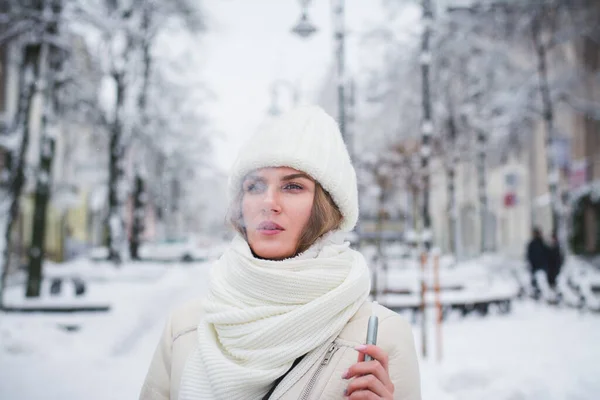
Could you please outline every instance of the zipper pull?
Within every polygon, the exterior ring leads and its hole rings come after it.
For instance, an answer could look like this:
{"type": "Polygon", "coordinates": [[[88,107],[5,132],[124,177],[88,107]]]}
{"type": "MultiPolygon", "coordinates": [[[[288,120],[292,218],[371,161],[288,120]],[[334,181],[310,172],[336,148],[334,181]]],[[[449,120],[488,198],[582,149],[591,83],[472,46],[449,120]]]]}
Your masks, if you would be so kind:
{"type": "Polygon", "coordinates": [[[337,346],[334,344],[332,344],[329,349],[328,349],[322,362],[321,365],[327,365],[331,359],[333,355],[337,349],[337,346]]]}

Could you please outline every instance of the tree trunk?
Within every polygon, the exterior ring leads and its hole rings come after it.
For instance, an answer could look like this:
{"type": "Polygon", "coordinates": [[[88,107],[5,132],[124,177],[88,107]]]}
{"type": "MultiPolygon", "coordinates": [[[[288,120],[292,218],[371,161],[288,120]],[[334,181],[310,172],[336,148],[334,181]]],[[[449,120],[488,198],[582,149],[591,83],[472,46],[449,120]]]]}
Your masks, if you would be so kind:
{"type": "MultiPolygon", "coordinates": [[[[28,276],[26,293],[26,297],[39,297],[42,278],[42,265],[44,253],[46,219],[46,215],[50,194],[50,180],[52,163],[54,155],[55,140],[44,132],[47,128],[48,120],[47,110],[42,120],[42,130],[44,134],[42,141],[42,148],[40,158],[40,164],[37,179],[35,197],[34,214],[31,245],[29,251],[29,257],[28,276]]],[[[44,101],[51,101],[48,97],[44,101]]]]}
{"type": "MultiPolygon", "coordinates": [[[[561,197],[559,194],[559,170],[554,157],[553,148],[555,144],[554,119],[554,115],[553,106],[548,79],[547,48],[542,36],[544,27],[541,25],[545,14],[541,11],[532,22],[532,37],[538,62],[537,67],[540,94],[542,99],[543,117],[546,133],[545,150],[547,162],[548,184],[551,201],[552,232],[557,232],[562,227],[561,218],[561,197]]],[[[563,236],[561,231],[559,238],[563,236]]]]}
{"type": "Polygon", "coordinates": [[[31,242],[29,252],[28,277],[26,289],[26,297],[39,297],[43,275],[42,269],[46,231],[46,214],[50,197],[51,169],[53,164],[55,143],[53,138],[49,133],[49,129],[53,122],[56,110],[55,75],[61,62],[62,53],[55,47],[49,44],[50,37],[56,37],[58,30],[57,17],[62,10],[60,2],[54,2],[51,9],[54,14],[52,22],[47,23],[42,37],[38,83],[38,89],[41,96],[42,112],[40,127],[41,137],[40,159],[37,173],[34,203],[34,211],[31,242]]]}
{"type": "Polygon", "coordinates": [[[480,215],[480,253],[483,253],[488,250],[487,246],[488,216],[488,204],[486,182],[486,146],[487,138],[484,131],[481,127],[477,127],[477,166],[478,192],[480,215]]]}
{"type": "Polygon", "coordinates": [[[130,244],[130,256],[132,260],[140,260],[139,252],[139,248],[141,244],[141,235],[144,229],[144,218],[145,192],[143,179],[138,174],[135,179],[134,187],[133,210],[133,220],[130,244]]]}
{"type": "Polygon", "coordinates": [[[422,35],[421,52],[422,98],[421,152],[421,170],[423,183],[422,194],[422,210],[421,214],[422,222],[422,237],[421,239],[424,249],[429,250],[432,244],[431,219],[429,209],[429,187],[430,183],[429,170],[429,162],[431,151],[431,137],[433,133],[433,125],[430,72],[431,68],[431,56],[430,45],[432,33],[433,15],[431,0],[422,0],[423,23],[424,27],[422,35]]]}
{"type": "Polygon", "coordinates": [[[109,158],[109,173],[108,216],[107,220],[108,228],[108,259],[117,265],[122,262],[123,228],[123,222],[121,212],[121,205],[122,189],[121,185],[123,173],[122,166],[124,155],[122,140],[123,127],[121,119],[124,111],[125,93],[124,75],[119,73],[114,73],[113,76],[117,87],[115,116],[111,128],[109,149],[110,153],[109,158]]]}
{"type": "MultiPolygon", "coordinates": [[[[108,259],[118,267],[123,261],[126,242],[122,208],[125,195],[125,182],[123,178],[124,173],[123,169],[125,160],[124,121],[126,97],[128,93],[128,69],[130,65],[130,53],[134,52],[133,39],[129,31],[125,29],[120,32],[125,37],[125,43],[120,53],[113,55],[111,75],[116,87],[116,93],[114,117],[110,127],[109,152],[108,203],[107,229],[108,253],[108,259]]],[[[121,23],[127,22],[135,14],[131,11],[120,15],[121,23]]],[[[111,1],[108,5],[112,13],[118,10],[118,2],[111,1]]],[[[111,37],[112,41],[120,35],[111,37]]]]}
{"type": "Polygon", "coordinates": [[[458,245],[458,234],[457,230],[458,224],[457,219],[458,219],[456,195],[456,169],[458,165],[458,152],[456,146],[456,124],[455,126],[453,115],[451,115],[448,120],[449,150],[450,154],[447,167],[447,210],[449,217],[449,243],[451,251],[457,256],[459,252],[458,245]]]}
{"type": "MultiPolygon", "coordinates": [[[[142,87],[138,99],[138,106],[140,114],[140,120],[137,129],[139,130],[137,136],[139,137],[148,125],[147,104],[148,91],[150,80],[152,63],[151,52],[150,32],[149,32],[151,16],[149,6],[145,6],[143,10],[141,29],[143,37],[142,49],[143,65],[144,66],[142,87]]],[[[132,227],[129,242],[130,258],[133,260],[140,260],[139,249],[141,242],[141,238],[144,228],[143,224],[145,211],[144,187],[144,183],[139,170],[140,166],[138,162],[134,162],[134,189],[132,213],[132,227]]]]}
{"type": "Polygon", "coordinates": [[[5,244],[2,271],[0,279],[0,307],[3,303],[3,295],[10,264],[10,256],[11,236],[14,226],[19,214],[19,208],[21,195],[25,184],[25,178],[26,156],[29,145],[30,133],[31,126],[29,117],[35,90],[35,86],[39,63],[40,51],[40,45],[29,45],[24,48],[23,61],[20,70],[21,71],[19,89],[20,96],[17,111],[15,118],[15,127],[17,132],[21,131],[22,138],[17,158],[13,158],[13,168],[11,168],[11,175],[8,193],[10,204],[4,233],[5,239],[5,244]]]}
{"type": "Polygon", "coordinates": [[[345,84],[345,43],[344,20],[344,0],[340,1],[337,1],[334,10],[334,17],[337,21],[336,26],[336,30],[334,36],[336,44],[337,77],[338,123],[342,137],[345,143],[349,145],[346,133],[345,84]]]}

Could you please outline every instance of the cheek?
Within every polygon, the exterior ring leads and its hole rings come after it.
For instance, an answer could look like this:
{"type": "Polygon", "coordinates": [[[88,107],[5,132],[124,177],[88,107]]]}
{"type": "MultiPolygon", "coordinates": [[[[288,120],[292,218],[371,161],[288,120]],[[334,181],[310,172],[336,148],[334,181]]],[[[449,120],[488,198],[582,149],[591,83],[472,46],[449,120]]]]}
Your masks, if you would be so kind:
{"type": "Polygon", "coordinates": [[[256,213],[257,207],[256,205],[256,201],[253,201],[251,197],[245,197],[242,201],[241,206],[242,218],[246,218],[250,217],[256,213]]]}
{"type": "Polygon", "coordinates": [[[300,222],[299,227],[303,228],[308,221],[310,217],[312,212],[313,201],[312,197],[307,199],[303,199],[301,202],[297,202],[291,207],[293,219],[300,222]]]}

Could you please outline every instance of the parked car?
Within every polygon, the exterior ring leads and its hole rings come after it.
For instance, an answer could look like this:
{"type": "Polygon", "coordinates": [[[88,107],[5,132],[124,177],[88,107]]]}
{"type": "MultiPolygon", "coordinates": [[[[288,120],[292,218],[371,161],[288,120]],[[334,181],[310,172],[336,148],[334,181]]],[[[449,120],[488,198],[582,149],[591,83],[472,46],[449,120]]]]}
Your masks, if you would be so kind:
{"type": "Polygon", "coordinates": [[[140,257],[144,260],[170,262],[193,262],[213,260],[220,257],[227,245],[220,240],[207,237],[191,235],[187,237],[174,239],[143,243],[140,249],[140,257]]]}
{"type": "Polygon", "coordinates": [[[88,255],[91,260],[96,261],[103,261],[107,260],[109,252],[107,247],[103,246],[98,246],[100,247],[94,247],[90,249],[88,255]]]}

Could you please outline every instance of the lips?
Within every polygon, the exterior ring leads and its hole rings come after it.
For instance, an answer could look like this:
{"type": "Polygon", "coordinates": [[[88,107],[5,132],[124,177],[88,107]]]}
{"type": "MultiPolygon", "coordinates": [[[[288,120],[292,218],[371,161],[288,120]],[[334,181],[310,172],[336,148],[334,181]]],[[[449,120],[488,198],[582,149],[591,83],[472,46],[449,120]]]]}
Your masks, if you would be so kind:
{"type": "Polygon", "coordinates": [[[264,221],[259,224],[257,229],[259,230],[274,231],[282,231],[285,229],[284,228],[277,224],[271,221],[264,221]]]}

